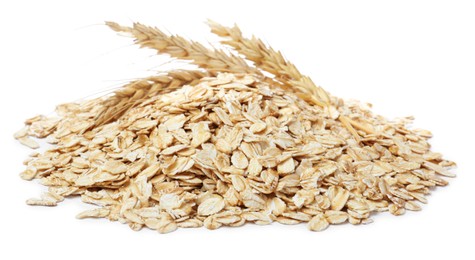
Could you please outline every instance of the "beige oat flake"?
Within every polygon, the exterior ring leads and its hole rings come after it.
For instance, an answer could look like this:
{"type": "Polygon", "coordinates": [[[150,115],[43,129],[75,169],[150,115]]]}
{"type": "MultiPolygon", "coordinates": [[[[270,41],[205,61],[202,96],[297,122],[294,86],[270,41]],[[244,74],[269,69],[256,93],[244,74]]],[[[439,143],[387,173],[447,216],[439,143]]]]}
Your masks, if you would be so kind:
{"type": "Polygon", "coordinates": [[[206,199],[198,206],[198,210],[197,211],[199,215],[208,216],[216,213],[220,211],[224,208],[225,204],[223,198],[218,195],[214,195],[206,199]]]}

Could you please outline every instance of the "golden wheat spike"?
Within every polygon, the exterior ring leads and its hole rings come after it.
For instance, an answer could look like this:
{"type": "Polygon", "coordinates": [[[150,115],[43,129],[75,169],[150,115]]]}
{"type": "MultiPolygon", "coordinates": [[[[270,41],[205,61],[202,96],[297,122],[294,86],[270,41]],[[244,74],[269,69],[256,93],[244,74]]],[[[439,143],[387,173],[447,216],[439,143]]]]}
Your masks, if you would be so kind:
{"type": "Polygon", "coordinates": [[[187,70],[173,70],[175,71],[170,71],[163,75],[149,77],[144,79],[140,79],[129,83],[114,92],[114,94],[106,99],[103,103],[103,107],[96,117],[94,127],[100,126],[110,122],[116,120],[132,108],[140,104],[145,100],[151,97],[171,92],[185,85],[194,85],[202,78],[209,75],[207,73],[199,71],[187,70]]]}
{"type": "Polygon", "coordinates": [[[238,52],[254,63],[256,67],[275,75],[276,79],[287,85],[288,85],[305,94],[309,94],[312,96],[311,101],[321,106],[326,106],[330,105],[331,101],[326,92],[321,88],[314,84],[312,80],[307,76],[301,74],[295,65],[285,59],[280,51],[276,51],[262,42],[263,41],[253,36],[251,39],[243,37],[242,33],[238,26],[230,27],[226,27],[220,24],[210,20],[208,20],[208,24],[211,28],[211,32],[219,36],[228,39],[221,42],[232,47],[238,52]]]}
{"type": "Polygon", "coordinates": [[[157,28],[144,25],[135,22],[132,27],[122,26],[114,22],[105,22],[109,27],[115,31],[128,33],[135,38],[136,43],[144,47],[155,49],[158,53],[167,54],[174,58],[191,61],[194,64],[213,73],[220,72],[243,73],[248,73],[258,75],[262,73],[257,69],[248,65],[245,60],[238,56],[226,53],[221,50],[207,48],[203,45],[197,42],[187,40],[179,35],[168,35],[157,28]]]}

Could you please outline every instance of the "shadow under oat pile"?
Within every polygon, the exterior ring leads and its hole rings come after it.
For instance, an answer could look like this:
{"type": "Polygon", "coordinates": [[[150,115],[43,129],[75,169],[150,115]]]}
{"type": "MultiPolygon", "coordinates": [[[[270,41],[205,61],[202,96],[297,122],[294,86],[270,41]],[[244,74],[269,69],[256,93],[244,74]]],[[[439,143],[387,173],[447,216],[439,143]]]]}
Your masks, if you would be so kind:
{"type": "Polygon", "coordinates": [[[427,203],[426,196],[433,188],[449,184],[443,177],[455,177],[448,170],[454,163],[443,158],[441,154],[431,151],[427,141],[431,136],[430,131],[408,128],[411,118],[392,121],[373,114],[368,106],[355,102],[344,101],[329,94],[303,74],[279,52],[274,50],[255,37],[245,38],[237,26],[229,28],[210,21],[211,32],[223,38],[222,44],[232,47],[229,51],[209,48],[175,35],[169,35],[156,28],[136,23],[130,28],[111,22],[105,23],[114,30],[132,36],[140,46],[154,49],[175,59],[186,60],[198,66],[198,70],[176,70],[131,82],[109,96],[57,106],[57,117],[37,116],[26,121],[25,127],[14,135],[20,142],[32,148],[40,147],[33,138],[45,138],[53,146],[44,152],[32,154],[25,162],[27,168],[20,175],[25,180],[37,179],[49,189],[40,198],[26,200],[29,205],[55,206],[69,196],[80,196],[83,202],[97,205],[97,208],[80,213],[77,218],[105,218],[127,224],[135,231],[145,227],[165,233],[181,228],[200,227],[215,229],[224,226],[240,226],[248,222],[264,225],[275,221],[285,224],[307,223],[309,230],[322,231],[330,225],[348,222],[352,224],[371,223],[371,213],[387,211],[394,215],[402,215],[407,210],[421,210],[420,203],[427,203]]]}

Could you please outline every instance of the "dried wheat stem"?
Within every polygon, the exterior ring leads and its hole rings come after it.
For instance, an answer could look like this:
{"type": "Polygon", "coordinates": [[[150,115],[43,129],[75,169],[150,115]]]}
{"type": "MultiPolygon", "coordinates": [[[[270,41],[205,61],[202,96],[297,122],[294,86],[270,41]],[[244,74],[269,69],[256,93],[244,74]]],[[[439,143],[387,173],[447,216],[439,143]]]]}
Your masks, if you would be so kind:
{"type": "Polygon", "coordinates": [[[248,73],[258,75],[262,75],[259,70],[248,65],[245,60],[238,56],[225,53],[224,51],[215,49],[212,50],[207,48],[198,42],[190,41],[178,35],[168,35],[157,28],[143,25],[139,23],[134,23],[132,27],[122,26],[113,22],[105,22],[109,27],[115,31],[120,32],[124,32],[132,35],[137,43],[143,47],[147,47],[156,50],[160,53],[165,53],[177,59],[188,60],[202,68],[213,73],[217,72],[248,73]]]}

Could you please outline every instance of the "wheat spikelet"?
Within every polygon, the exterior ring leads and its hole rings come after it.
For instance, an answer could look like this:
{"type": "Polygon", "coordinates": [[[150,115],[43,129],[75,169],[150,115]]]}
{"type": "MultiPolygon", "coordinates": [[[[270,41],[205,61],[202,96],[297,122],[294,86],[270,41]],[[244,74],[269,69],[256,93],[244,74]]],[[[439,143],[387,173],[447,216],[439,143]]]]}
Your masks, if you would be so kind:
{"type": "Polygon", "coordinates": [[[221,37],[227,38],[230,40],[223,40],[222,43],[230,46],[243,55],[249,60],[253,62],[255,66],[276,76],[277,79],[283,83],[296,89],[303,94],[301,97],[311,101],[316,104],[322,106],[330,105],[330,99],[325,91],[321,88],[314,84],[312,80],[307,76],[301,74],[295,66],[295,65],[285,59],[281,52],[277,51],[266,45],[259,39],[254,36],[250,39],[243,37],[241,30],[237,26],[231,27],[233,28],[223,26],[215,22],[209,20],[207,24],[211,27],[211,32],[221,37]]]}
{"type": "Polygon", "coordinates": [[[129,110],[139,104],[145,99],[155,96],[171,92],[187,84],[192,85],[196,84],[198,80],[207,75],[205,72],[189,70],[175,70],[163,75],[154,76],[134,81],[127,84],[118,90],[104,101],[102,110],[95,119],[95,127],[99,126],[112,121],[116,120],[129,110]]]}
{"type": "Polygon", "coordinates": [[[214,72],[248,73],[258,75],[262,75],[259,70],[248,65],[245,60],[238,56],[225,53],[224,51],[215,49],[211,50],[199,43],[194,41],[190,41],[178,35],[168,35],[157,28],[143,25],[139,23],[134,23],[132,27],[122,26],[113,22],[105,22],[109,27],[115,31],[120,32],[124,32],[132,35],[135,39],[136,43],[144,47],[154,49],[161,53],[165,53],[177,59],[188,60],[202,68],[213,73],[214,72]]]}

